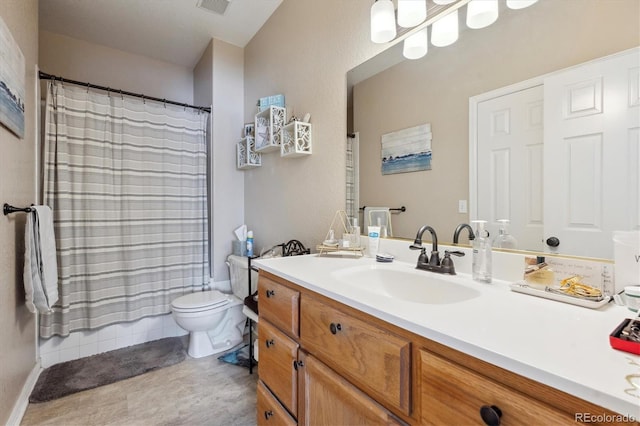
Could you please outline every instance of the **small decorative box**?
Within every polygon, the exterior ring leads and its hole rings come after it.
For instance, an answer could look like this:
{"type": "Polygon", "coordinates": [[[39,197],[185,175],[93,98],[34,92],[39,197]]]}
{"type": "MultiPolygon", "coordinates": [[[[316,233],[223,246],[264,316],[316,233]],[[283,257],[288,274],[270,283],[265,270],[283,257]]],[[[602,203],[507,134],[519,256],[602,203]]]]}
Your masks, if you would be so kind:
{"type": "Polygon", "coordinates": [[[632,336],[627,336],[632,326],[636,330],[640,330],[640,319],[631,319],[627,318],[611,333],[609,338],[611,346],[616,349],[632,353],[640,356],[640,341],[634,340],[633,336],[636,332],[636,339],[640,338],[640,332],[636,331],[632,332],[632,336]],[[633,324],[629,324],[633,321],[633,324]]]}

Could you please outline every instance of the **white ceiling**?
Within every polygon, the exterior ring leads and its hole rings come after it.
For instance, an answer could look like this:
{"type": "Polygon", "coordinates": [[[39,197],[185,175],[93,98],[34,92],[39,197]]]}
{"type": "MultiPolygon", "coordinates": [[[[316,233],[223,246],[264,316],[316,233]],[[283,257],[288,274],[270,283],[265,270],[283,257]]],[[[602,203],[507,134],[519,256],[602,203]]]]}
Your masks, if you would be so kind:
{"type": "Polygon", "coordinates": [[[133,53],[150,57],[190,68],[194,67],[211,39],[215,38],[243,48],[258,31],[280,4],[282,0],[232,0],[222,16],[198,7],[198,0],[39,0],[39,28],[48,31],[133,53]]]}

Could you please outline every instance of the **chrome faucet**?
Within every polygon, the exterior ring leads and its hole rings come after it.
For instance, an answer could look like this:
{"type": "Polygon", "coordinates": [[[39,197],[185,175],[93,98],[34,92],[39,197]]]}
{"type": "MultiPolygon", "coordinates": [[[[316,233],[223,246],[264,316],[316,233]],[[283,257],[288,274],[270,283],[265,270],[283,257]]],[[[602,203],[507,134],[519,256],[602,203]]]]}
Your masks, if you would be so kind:
{"type": "Polygon", "coordinates": [[[420,269],[440,273],[455,275],[455,269],[451,255],[460,256],[464,256],[464,253],[460,251],[445,251],[445,255],[441,263],[438,248],[438,244],[436,231],[430,226],[424,225],[419,229],[413,244],[410,245],[410,249],[417,250],[422,250],[418,258],[416,269],[420,269]],[[427,230],[430,232],[432,237],[432,249],[430,257],[426,254],[426,250],[422,245],[422,235],[427,230]]]}
{"type": "Polygon", "coordinates": [[[475,239],[475,236],[471,226],[465,223],[460,223],[456,228],[453,235],[453,244],[458,244],[460,232],[464,229],[466,228],[468,231],[469,236],[469,240],[472,241],[475,239]]]}

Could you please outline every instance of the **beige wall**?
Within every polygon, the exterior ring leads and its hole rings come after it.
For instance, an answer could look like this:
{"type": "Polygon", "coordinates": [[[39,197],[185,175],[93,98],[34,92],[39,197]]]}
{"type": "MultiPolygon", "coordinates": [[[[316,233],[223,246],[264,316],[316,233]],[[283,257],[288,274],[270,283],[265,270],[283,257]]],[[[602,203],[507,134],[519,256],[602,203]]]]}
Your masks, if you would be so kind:
{"type": "MultiPolygon", "coordinates": [[[[24,227],[26,215],[21,213],[0,217],[0,333],[0,424],[7,423],[29,374],[36,364],[35,316],[28,311],[24,304],[24,294],[22,280],[22,268],[24,248],[24,227]]],[[[26,91],[25,108],[25,139],[18,138],[0,125],[0,199],[0,203],[7,202],[17,206],[27,206],[36,201],[35,182],[36,110],[35,94],[36,80],[35,66],[37,62],[38,46],[38,0],[3,0],[0,4],[0,15],[19,46],[25,58],[26,69],[25,76],[26,91]]]]}
{"type": "Polygon", "coordinates": [[[453,231],[457,224],[469,221],[468,214],[458,214],[458,200],[468,200],[469,186],[468,162],[469,158],[468,103],[469,97],[595,58],[640,45],[640,3],[636,0],[582,0],[578,1],[541,1],[531,8],[519,11],[505,11],[496,23],[486,29],[463,32],[456,44],[442,49],[431,47],[426,57],[417,61],[406,61],[357,85],[354,91],[354,131],[360,132],[361,168],[360,205],[407,206],[407,212],[393,217],[394,235],[413,238],[418,228],[425,223],[433,226],[438,232],[441,241],[451,241],[453,231]],[[428,171],[382,176],[380,170],[380,138],[382,134],[416,125],[431,122],[433,134],[432,170],[428,171]]]}
{"type": "Polygon", "coordinates": [[[210,202],[212,209],[212,237],[211,248],[213,255],[213,279],[217,282],[229,279],[229,272],[225,262],[232,249],[231,242],[234,238],[233,230],[244,223],[244,174],[236,168],[236,144],[242,136],[244,122],[243,118],[244,98],[244,49],[240,48],[214,38],[212,45],[213,68],[212,77],[213,112],[212,175],[212,195],[210,202]]]}
{"type": "Polygon", "coordinates": [[[281,158],[278,153],[270,153],[262,156],[262,167],[245,172],[245,215],[248,226],[255,231],[255,243],[258,250],[293,238],[300,239],[305,245],[313,247],[323,239],[336,210],[345,207],[345,157],[347,93],[346,88],[346,72],[382,49],[369,41],[369,13],[372,2],[368,0],[285,0],[245,49],[245,121],[251,121],[257,111],[256,102],[260,97],[281,93],[285,95],[289,115],[293,113],[300,118],[309,111],[313,128],[313,155],[301,158],[281,158]]]}
{"type": "Polygon", "coordinates": [[[146,95],[189,104],[193,104],[193,75],[191,69],[151,58],[133,54],[104,46],[45,31],[39,31],[39,66],[41,71],[58,76],[146,95]]]}

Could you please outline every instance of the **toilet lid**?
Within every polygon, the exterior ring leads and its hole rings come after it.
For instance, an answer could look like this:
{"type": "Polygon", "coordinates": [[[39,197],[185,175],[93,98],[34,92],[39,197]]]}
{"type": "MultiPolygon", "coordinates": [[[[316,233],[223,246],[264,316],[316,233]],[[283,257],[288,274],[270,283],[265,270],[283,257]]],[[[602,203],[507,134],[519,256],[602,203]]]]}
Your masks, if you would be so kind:
{"type": "Polygon", "coordinates": [[[172,302],[172,307],[179,309],[187,309],[210,308],[222,306],[228,304],[229,302],[227,295],[215,290],[209,291],[200,291],[179,297],[172,302]]]}

